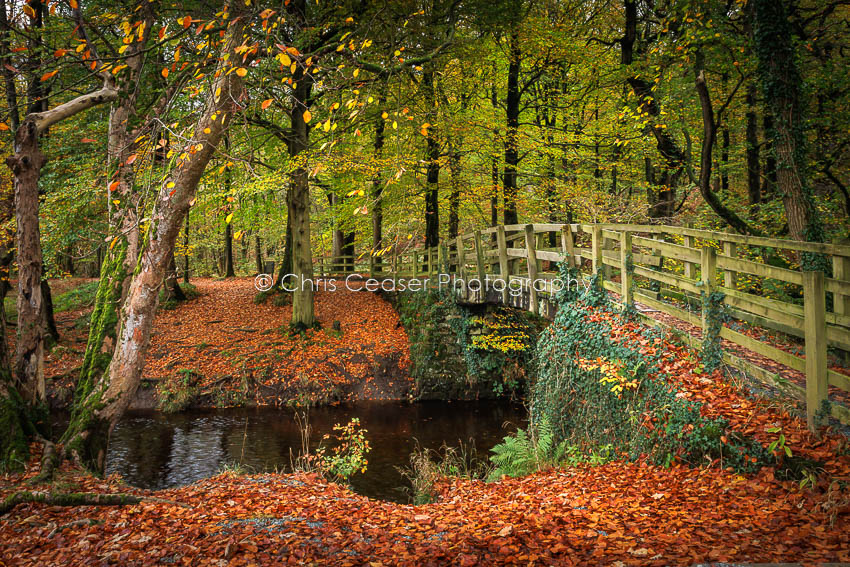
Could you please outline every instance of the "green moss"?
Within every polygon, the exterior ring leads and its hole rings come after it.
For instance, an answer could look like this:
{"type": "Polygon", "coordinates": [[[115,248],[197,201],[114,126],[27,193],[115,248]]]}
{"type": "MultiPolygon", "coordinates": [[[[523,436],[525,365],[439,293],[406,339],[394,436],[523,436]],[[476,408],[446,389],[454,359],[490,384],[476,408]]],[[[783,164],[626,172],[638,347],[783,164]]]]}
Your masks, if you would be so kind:
{"type": "Polygon", "coordinates": [[[23,470],[29,456],[28,443],[29,438],[26,413],[24,409],[24,403],[15,389],[9,389],[9,396],[0,399],[0,473],[23,470]]]}

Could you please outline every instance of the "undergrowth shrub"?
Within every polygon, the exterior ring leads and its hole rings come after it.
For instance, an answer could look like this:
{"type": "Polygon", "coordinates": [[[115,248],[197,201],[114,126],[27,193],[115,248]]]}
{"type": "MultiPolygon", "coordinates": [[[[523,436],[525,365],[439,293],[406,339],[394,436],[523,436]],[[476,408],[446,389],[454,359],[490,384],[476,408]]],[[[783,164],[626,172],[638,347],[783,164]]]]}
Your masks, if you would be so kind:
{"type": "Polygon", "coordinates": [[[462,443],[457,447],[452,447],[445,444],[438,450],[424,449],[418,445],[410,456],[410,466],[405,468],[396,467],[402,476],[408,480],[410,487],[406,488],[412,504],[416,505],[432,503],[438,499],[437,483],[442,479],[449,477],[472,479],[487,479],[492,470],[485,459],[480,458],[474,445],[466,445],[462,443]]]}
{"type": "Polygon", "coordinates": [[[176,413],[187,409],[196,398],[199,392],[198,384],[202,376],[189,369],[181,369],[176,374],[157,384],[157,409],[165,413],[176,413]]]}
{"type": "MultiPolygon", "coordinates": [[[[632,459],[645,455],[656,464],[670,465],[676,458],[695,466],[717,459],[739,472],[753,472],[764,465],[775,463],[773,456],[756,441],[730,429],[728,421],[722,418],[709,418],[701,415],[701,404],[682,397],[661,368],[663,338],[661,332],[646,327],[636,336],[616,342],[612,338],[608,318],[594,315],[594,310],[606,312],[623,321],[628,315],[615,314],[595,275],[588,290],[563,289],[558,295],[559,308],[554,322],[541,335],[537,344],[537,378],[531,393],[532,424],[548,423],[555,441],[583,447],[612,447],[615,452],[632,459]]],[[[565,265],[561,265],[561,279],[579,277],[565,265]]]]}

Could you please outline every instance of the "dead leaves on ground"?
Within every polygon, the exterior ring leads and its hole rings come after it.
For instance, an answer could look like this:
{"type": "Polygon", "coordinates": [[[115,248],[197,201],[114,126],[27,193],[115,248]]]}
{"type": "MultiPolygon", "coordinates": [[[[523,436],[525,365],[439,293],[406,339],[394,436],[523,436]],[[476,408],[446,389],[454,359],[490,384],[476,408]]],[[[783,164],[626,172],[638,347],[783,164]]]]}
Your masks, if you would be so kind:
{"type": "Polygon", "coordinates": [[[409,346],[407,336],[393,307],[373,293],[350,291],[340,284],[335,291],[318,291],[315,295],[316,315],[323,329],[308,332],[306,337],[291,337],[284,334],[291,316],[291,306],[276,307],[271,300],[257,306],[253,301],[256,291],[251,278],[221,280],[199,279],[194,282],[202,296],[171,311],[162,311],[157,315],[150,354],[147,359],[146,376],[163,379],[182,369],[190,369],[204,376],[200,388],[219,382],[221,377],[234,377],[224,385],[233,389],[241,387],[241,377],[247,373],[262,387],[257,390],[258,402],[272,405],[286,400],[263,399],[264,387],[278,394],[308,383],[312,389],[328,392],[347,391],[351,396],[364,397],[395,397],[413,387],[407,370],[409,365],[409,346]],[[402,373],[388,378],[392,383],[377,385],[373,388],[356,388],[360,383],[374,381],[375,369],[387,360],[395,360],[402,373]],[[333,331],[333,321],[340,321],[341,334],[333,331]]]}

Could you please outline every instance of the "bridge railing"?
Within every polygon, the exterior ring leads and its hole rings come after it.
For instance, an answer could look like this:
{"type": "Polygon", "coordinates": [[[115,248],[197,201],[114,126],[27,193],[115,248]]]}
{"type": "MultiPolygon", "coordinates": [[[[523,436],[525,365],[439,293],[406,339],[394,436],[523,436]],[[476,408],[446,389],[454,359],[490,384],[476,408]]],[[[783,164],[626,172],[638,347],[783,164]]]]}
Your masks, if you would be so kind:
{"type": "MultiPolygon", "coordinates": [[[[850,399],[850,378],[827,367],[827,352],[830,348],[850,354],[850,246],[757,237],[679,227],[648,225],[594,224],[527,224],[490,227],[462,235],[435,248],[410,250],[391,257],[365,259],[363,272],[379,277],[436,278],[440,272],[470,280],[500,279],[526,291],[529,309],[535,313],[553,292],[558,263],[567,262],[585,277],[598,272],[604,288],[616,294],[621,305],[636,303],[704,330],[708,327],[702,298],[715,291],[723,292],[723,302],[734,324],[720,329],[721,338],[806,375],[804,388],[725,349],[724,362],[806,400],[808,423],[813,427],[824,400],[850,399]],[[774,347],[748,328],[748,324],[804,339],[804,356],[774,347]],[[821,254],[832,264],[831,278],[822,272],[801,271],[798,260],[803,253],[821,254]]],[[[850,409],[839,403],[829,403],[829,414],[845,423],[850,423],[850,409]]],[[[702,341],[691,334],[678,332],[683,340],[699,349],[702,341]]],[[[673,327],[638,313],[652,324],[673,327]]],[[[502,290],[502,301],[509,302],[508,289],[502,290]]]]}

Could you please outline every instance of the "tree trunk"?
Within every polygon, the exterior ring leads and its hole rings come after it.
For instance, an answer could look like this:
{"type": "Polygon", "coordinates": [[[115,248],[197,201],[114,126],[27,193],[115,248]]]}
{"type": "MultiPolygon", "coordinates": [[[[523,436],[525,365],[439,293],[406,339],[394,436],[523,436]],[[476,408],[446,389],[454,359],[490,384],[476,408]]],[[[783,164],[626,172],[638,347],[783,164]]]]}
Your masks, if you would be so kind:
{"type": "Polygon", "coordinates": [[[255,237],[255,256],[256,270],[257,274],[264,273],[264,269],[262,252],[261,239],[258,232],[255,237]]]}
{"type": "MultiPolygon", "coordinates": [[[[378,252],[383,249],[383,195],[384,183],[379,168],[372,180],[372,233],[373,243],[372,252],[375,256],[374,265],[377,270],[381,270],[382,256],[378,252]]],[[[380,160],[382,156],[385,139],[385,122],[380,113],[376,113],[375,122],[375,135],[373,147],[373,155],[375,159],[380,160]]],[[[386,99],[383,86],[378,99],[378,110],[384,107],[386,99]]]]}
{"type": "Polygon", "coordinates": [[[773,132],[773,117],[772,113],[769,109],[765,109],[763,120],[763,130],[765,138],[764,142],[765,152],[765,159],[764,176],[762,190],[763,197],[770,199],[776,197],[777,179],[777,173],[775,151],[772,138],[770,133],[773,132]]]}
{"type": "Polygon", "coordinates": [[[432,124],[427,130],[426,160],[427,164],[425,199],[425,249],[436,247],[439,242],[439,198],[440,150],[436,132],[436,103],[434,89],[434,74],[432,70],[428,70],[423,75],[422,82],[426,106],[428,110],[427,121],[432,124]]]}
{"type": "Polygon", "coordinates": [[[225,233],[224,238],[225,242],[224,259],[224,277],[235,277],[233,254],[233,236],[231,223],[226,223],[225,228],[225,233]]]}
{"type": "Polygon", "coordinates": [[[172,251],[168,265],[165,278],[164,286],[165,290],[164,295],[166,300],[182,301],[186,301],[186,296],[180,287],[178,281],[178,276],[174,252],[172,251]]]}
{"type": "MultiPolygon", "coordinates": [[[[292,272],[296,277],[292,299],[292,308],[291,327],[297,331],[317,326],[313,302],[314,292],[311,281],[313,275],[310,228],[310,193],[307,167],[302,166],[294,169],[290,175],[290,188],[287,195],[288,221],[291,232],[291,251],[292,272]]],[[[294,93],[295,102],[291,117],[292,133],[289,143],[289,155],[292,160],[309,148],[309,128],[303,117],[303,113],[308,107],[312,82],[308,75],[297,77],[297,87],[294,93]]]]}
{"type": "Polygon", "coordinates": [[[40,240],[38,184],[40,171],[46,160],[38,146],[39,131],[35,120],[27,118],[18,130],[15,139],[15,155],[7,158],[7,164],[14,172],[15,206],[17,229],[17,240],[18,286],[17,309],[18,317],[15,366],[15,373],[21,389],[21,395],[28,404],[37,405],[46,401],[44,378],[44,303],[42,293],[42,253],[40,240]]]}
{"type": "MultiPolygon", "coordinates": [[[[803,79],[798,68],[792,28],[785,7],[786,0],[754,0],[754,27],[755,49],[758,59],[758,68],[766,103],[773,111],[775,121],[772,130],[768,134],[772,139],[776,160],[777,189],[782,196],[787,218],[790,236],[795,239],[821,242],[824,238],[824,231],[811,194],[806,172],[805,107],[803,100],[803,79]]],[[[804,255],[804,264],[814,269],[814,256],[804,255]]]]}
{"type": "MultiPolygon", "coordinates": [[[[3,75],[7,107],[7,111],[10,116],[10,125],[13,137],[20,126],[20,115],[18,107],[16,84],[15,83],[15,73],[12,66],[0,65],[0,71],[3,75]]],[[[10,28],[8,20],[7,6],[4,1],[0,7],[0,60],[4,61],[8,61],[11,50],[10,43],[10,28]]]]}
{"type": "MultiPolygon", "coordinates": [[[[233,232],[231,222],[226,222],[225,231],[224,270],[224,278],[235,277],[233,251],[233,232]]],[[[232,175],[231,167],[225,165],[224,178],[225,189],[226,195],[226,199],[231,197],[232,175]]],[[[224,141],[226,156],[226,160],[230,153],[230,143],[229,136],[225,135],[224,141]]],[[[226,214],[230,212],[230,208],[228,205],[225,210],[226,214]]]]}
{"type": "Polygon", "coordinates": [[[507,83],[506,106],[506,122],[507,126],[505,144],[505,158],[503,179],[504,223],[509,225],[518,223],[518,216],[516,199],[518,186],[517,177],[517,172],[519,160],[518,135],[521,94],[519,87],[519,80],[521,61],[521,54],[518,33],[515,29],[510,33],[509,60],[507,83]]]}
{"type": "Polygon", "coordinates": [[[755,107],[756,89],[755,85],[748,85],[746,96],[746,152],[747,174],[748,201],[752,211],[756,211],[761,200],[760,159],[759,153],[757,116],[755,107]]]}
{"type": "Polygon", "coordinates": [[[727,223],[737,231],[743,234],[759,234],[734,212],[724,205],[710,187],[713,149],[716,138],[717,126],[710,96],[705,80],[703,65],[703,54],[698,51],[696,55],[695,84],[702,111],[704,137],[701,150],[699,185],[700,191],[707,204],[727,223]]]}
{"type": "MultiPolygon", "coordinates": [[[[648,217],[658,220],[667,220],[674,214],[677,188],[687,160],[682,150],[667,129],[650,121],[646,131],[656,139],[656,146],[664,162],[660,177],[656,177],[657,185],[651,185],[647,192],[647,198],[649,206],[648,217]]],[[[637,97],[639,109],[653,119],[660,116],[661,110],[657,94],[653,89],[653,85],[638,75],[632,75],[627,78],[627,83],[637,97]]],[[[637,37],[637,21],[638,17],[637,4],[634,0],[625,0],[625,33],[621,41],[621,65],[632,66],[634,57],[634,47],[637,37]]]]}
{"type": "MultiPolygon", "coordinates": [[[[97,377],[80,383],[68,428],[61,439],[65,449],[75,460],[91,470],[100,473],[104,471],[106,448],[110,432],[130,403],[140,383],[161,285],[182,224],[203,173],[219,144],[237,106],[234,102],[244,97],[242,81],[237,73],[227,73],[229,61],[237,59],[236,48],[241,43],[244,24],[243,18],[234,17],[229,26],[215,80],[211,86],[205,108],[194,129],[197,138],[188,141],[186,148],[195,149],[190,160],[179,160],[163,181],[150,217],[151,228],[147,234],[144,253],[139,256],[122,309],[117,340],[106,370],[97,377]]],[[[110,280],[108,271],[101,283],[110,280]]],[[[110,262],[104,262],[104,270],[109,269],[110,262]]]]}
{"type": "Polygon", "coordinates": [[[189,214],[187,211],[185,223],[184,238],[184,247],[183,270],[183,281],[188,284],[190,282],[189,267],[189,214]]]}
{"type": "Polygon", "coordinates": [[[54,343],[58,343],[60,336],[56,325],[51,290],[48,282],[46,279],[42,279],[41,284],[41,289],[44,306],[43,312],[44,318],[43,324],[45,332],[50,336],[54,343]]]}

